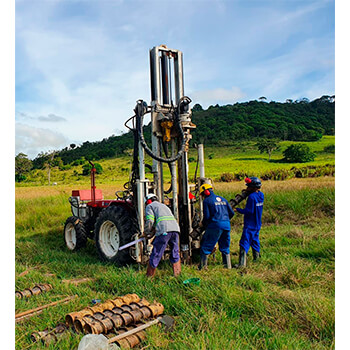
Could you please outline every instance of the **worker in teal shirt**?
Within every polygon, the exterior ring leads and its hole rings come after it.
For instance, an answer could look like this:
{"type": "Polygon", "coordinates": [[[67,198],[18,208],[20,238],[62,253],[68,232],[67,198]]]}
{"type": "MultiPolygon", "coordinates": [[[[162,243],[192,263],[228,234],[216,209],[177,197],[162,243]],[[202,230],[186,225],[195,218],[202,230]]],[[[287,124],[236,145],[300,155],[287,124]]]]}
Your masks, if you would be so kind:
{"type": "Polygon", "coordinates": [[[201,241],[200,252],[201,261],[198,269],[207,268],[208,255],[211,254],[217,242],[222,255],[224,267],[231,268],[230,251],[230,219],[234,216],[234,212],[226,199],[215,194],[211,185],[209,184],[203,184],[200,188],[200,194],[204,197],[203,204],[203,218],[202,225],[206,229],[201,241]]]}
{"type": "Polygon", "coordinates": [[[256,260],[260,257],[260,246],[259,235],[261,227],[261,221],[263,209],[264,195],[260,190],[261,186],[261,180],[256,177],[245,178],[247,190],[250,194],[249,195],[244,209],[239,208],[235,208],[234,211],[244,215],[244,223],[243,232],[239,244],[240,245],[239,262],[235,267],[246,267],[247,254],[250,247],[252,247],[253,259],[256,260]]]}

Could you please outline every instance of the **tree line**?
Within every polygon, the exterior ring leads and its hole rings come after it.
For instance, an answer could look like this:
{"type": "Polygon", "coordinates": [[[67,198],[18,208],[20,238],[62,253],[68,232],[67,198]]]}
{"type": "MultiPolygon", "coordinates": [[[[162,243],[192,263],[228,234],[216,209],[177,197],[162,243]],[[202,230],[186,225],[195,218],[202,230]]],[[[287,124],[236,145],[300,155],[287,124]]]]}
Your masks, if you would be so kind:
{"type": "Polygon", "coordinates": [[[197,104],[193,106],[193,121],[197,126],[196,132],[192,134],[194,142],[203,142],[208,145],[229,145],[233,143],[237,140],[248,140],[256,138],[261,138],[297,141],[315,141],[319,139],[324,135],[334,135],[335,129],[335,107],[334,96],[326,96],[310,101],[304,99],[293,101],[289,99],[284,103],[271,101],[269,103],[261,101],[253,101],[222,106],[210,106],[207,110],[203,110],[201,106],[197,104]]]}

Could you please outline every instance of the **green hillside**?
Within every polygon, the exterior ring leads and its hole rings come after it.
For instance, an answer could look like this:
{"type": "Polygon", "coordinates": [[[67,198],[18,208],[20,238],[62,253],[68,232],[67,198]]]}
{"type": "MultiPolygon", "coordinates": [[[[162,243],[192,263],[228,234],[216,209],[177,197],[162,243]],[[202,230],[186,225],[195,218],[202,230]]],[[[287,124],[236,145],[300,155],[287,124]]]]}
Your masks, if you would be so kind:
{"type": "MultiPolygon", "coordinates": [[[[298,143],[294,141],[281,141],[279,150],[274,151],[269,162],[267,154],[260,154],[257,149],[255,141],[247,141],[237,142],[231,146],[211,146],[205,147],[205,162],[206,176],[212,178],[215,182],[222,181],[221,176],[225,174],[237,175],[236,180],[243,179],[245,175],[254,176],[263,176],[271,172],[275,172],[276,176],[270,178],[278,180],[294,177],[290,170],[293,168],[299,169],[309,167],[316,167],[327,171],[318,175],[330,175],[334,171],[335,157],[334,153],[324,151],[324,149],[335,144],[335,136],[323,136],[320,140],[307,143],[311,150],[316,153],[316,157],[314,161],[306,163],[283,163],[283,151],[292,144],[298,143]],[[328,169],[330,165],[333,169],[328,169]]],[[[115,184],[119,189],[128,180],[131,167],[132,156],[125,154],[118,157],[107,159],[97,160],[103,170],[101,174],[97,174],[96,180],[98,184],[105,183],[115,184]]],[[[83,163],[73,166],[68,166],[68,168],[56,166],[51,169],[51,183],[64,184],[86,184],[87,187],[91,179],[89,175],[83,175],[83,163]]],[[[34,169],[26,174],[26,179],[16,186],[48,185],[48,178],[47,169],[34,169]]],[[[197,157],[196,149],[191,148],[189,152],[189,174],[192,180],[195,174],[197,157]]],[[[164,167],[165,175],[165,179],[170,182],[170,175],[166,167],[164,167]]],[[[146,157],[146,163],[152,164],[151,158],[146,157]]],[[[151,173],[146,175],[151,178],[151,173]]]]}

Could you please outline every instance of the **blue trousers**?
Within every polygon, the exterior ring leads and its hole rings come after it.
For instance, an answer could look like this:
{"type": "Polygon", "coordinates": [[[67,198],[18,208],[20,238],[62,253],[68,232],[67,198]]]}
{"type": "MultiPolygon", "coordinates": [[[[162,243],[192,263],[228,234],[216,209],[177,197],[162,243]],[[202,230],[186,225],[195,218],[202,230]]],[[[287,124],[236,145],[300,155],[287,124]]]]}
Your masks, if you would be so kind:
{"type": "Polygon", "coordinates": [[[243,230],[241,238],[239,244],[246,252],[247,254],[250,247],[258,252],[260,252],[260,247],[259,234],[260,230],[256,230],[248,228],[243,228],[243,230]]]}
{"type": "Polygon", "coordinates": [[[173,264],[180,260],[179,249],[179,236],[178,232],[167,232],[167,235],[161,235],[155,237],[152,243],[153,247],[150,258],[149,263],[153,268],[157,267],[162,257],[168,244],[171,250],[169,260],[173,264]]]}
{"type": "Polygon", "coordinates": [[[200,253],[201,257],[211,254],[216,244],[217,243],[218,243],[220,252],[224,253],[225,254],[229,254],[230,252],[230,231],[228,230],[218,229],[214,229],[208,228],[210,229],[206,229],[201,241],[200,253]]]}

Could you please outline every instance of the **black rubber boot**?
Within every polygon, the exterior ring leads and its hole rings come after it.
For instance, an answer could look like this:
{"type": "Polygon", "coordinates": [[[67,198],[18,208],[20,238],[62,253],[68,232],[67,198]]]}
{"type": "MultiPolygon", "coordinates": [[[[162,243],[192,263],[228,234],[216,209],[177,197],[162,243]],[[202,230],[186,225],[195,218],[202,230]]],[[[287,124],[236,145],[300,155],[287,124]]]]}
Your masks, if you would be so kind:
{"type": "Polygon", "coordinates": [[[253,249],[252,250],[253,256],[253,260],[256,261],[260,258],[260,253],[257,251],[253,249]]]}
{"type": "Polygon", "coordinates": [[[226,254],[222,253],[222,256],[223,264],[225,268],[230,269],[232,268],[231,263],[231,261],[230,254],[226,254]]]}
{"type": "Polygon", "coordinates": [[[205,256],[201,256],[201,259],[200,264],[198,268],[199,270],[206,269],[207,269],[208,263],[208,255],[203,255],[205,256]]]}
{"type": "Polygon", "coordinates": [[[246,267],[247,261],[247,255],[245,251],[242,247],[240,247],[239,258],[239,263],[234,266],[236,268],[246,267]]]}

